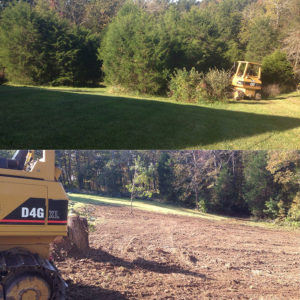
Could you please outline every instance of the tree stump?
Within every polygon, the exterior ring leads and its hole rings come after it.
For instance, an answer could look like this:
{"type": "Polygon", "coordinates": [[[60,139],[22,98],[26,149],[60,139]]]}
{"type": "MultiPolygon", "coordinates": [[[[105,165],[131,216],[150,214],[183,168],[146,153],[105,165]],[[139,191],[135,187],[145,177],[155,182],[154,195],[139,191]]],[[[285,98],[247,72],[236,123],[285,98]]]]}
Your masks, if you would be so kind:
{"type": "Polygon", "coordinates": [[[70,240],[82,254],[84,254],[88,252],[89,248],[89,239],[88,224],[87,219],[82,217],[76,216],[70,216],[68,219],[68,237],[70,240]]]}
{"type": "Polygon", "coordinates": [[[69,216],[68,219],[68,235],[65,237],[57,237],[53,242],[51,248],[52,257],[56,260],[62,260],[66,257],[70,256],[75,257],[83,257],[81,256],[87,257],[89,252],[89,239],[88,224],[87,219],[82,217],[76,216],[69,216]]]}

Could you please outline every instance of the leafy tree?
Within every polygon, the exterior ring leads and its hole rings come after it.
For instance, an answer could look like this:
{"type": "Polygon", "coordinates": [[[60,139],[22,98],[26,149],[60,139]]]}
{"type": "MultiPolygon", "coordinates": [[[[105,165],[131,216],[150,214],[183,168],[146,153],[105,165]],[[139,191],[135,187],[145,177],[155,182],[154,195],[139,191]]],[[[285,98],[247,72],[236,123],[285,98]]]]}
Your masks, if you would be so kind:
{"type": "Polygon", "coordinates": [[[267,162],[267,155],[265,151],[253,152],[249,153],[245,156],[244,169],[244,198],[248,204],[250,210],[252,214],[256,217],[263,217],[264,215],[263,209],[264,211],[266,201],[268,201],[271,195],[270,186],[270,173],[266,170],[267,162]]]}
{"type": "Polygon", "coordinates": [[[175,68],[185,68],[189,71],[194,66],[197,70],[206,71],[213,66],[222,66],[222,51],[225,47],[224,42],[219,40],[219,34],[213,23],[213,20],[208,13],[200,10],[193,6],[190,11],[179,12],[173,5],[163,14],[151,14],[132,3],[127,3],[119,12],[117,16],[109,26],[102,42],[99,52],[99,56],[103,61],[103,68],[108,82],[115,84],[119,84],[129,89],[150,93],[162,93],[166,91],[169,75],[173,72],[175,68]]]}
{"type": "Polygon", "coordinates": [[[231,213],[231,207],[234,201],[233,202],[234,194],[234,184],[232,175],[229,170],[228,164],[224,164],[220,171],[220,172],[216,180],[216,182],[213,191],[213,200],[211,205],[211,209],[214,211],[221,213],[231,213]]]}
{"type": "Polygon", "coordinates": [[[111,1],[103,0],[94,0],[89,2],[84,6],[85,10],[82,22],[81,23],[83,26],[91,30],[96,33],[101,33],[105,27],[109,24],[118,11],[122,6],[126,0],[109,0],[111,1]]]}
{"type": "Polygon", "coordinates": [[[298,26],[288,31],[288,32],[283,42],[283,46],[282,50],[287,54],[287,58],[292,62],[294,71],[298,76],[299,79],[300,77],[300,21],[298,25],[298,26]]]}
{"type": "Polygon", "coordinates": [[[270,84],[275,83],[281,86],[294,86],[295,82],[293,69],[291,64],[287,59],[286,54],[281,52],[277,50],[263,59],[262,66],[262,81],[266,84],[270,84]]]}
{"type": "Polygon", "coordinates": [[[61,16],[62,16],[70,22],[75,25],[80,25],[84,21],[85,9],[88,4],[91,1],[87,0],[39,0],[39,2],[47,2],[47,5],[50,6],[50,9],[54,10],[61,16]]]}
{"type": "Polygon", "coordinates": [[[274,183],[278,184],[279,212],[278,216],[281,218],[285,218],[291,208],[291,204],[294,198],[295,202],[293,210],[297,208],[298,202],[296,195],[300,188],[300,155],[298,151],[270,151],[268,154],[268,162],[266,167],[268,171],[272,174],[274,183]]]}
{"type": "Polygon", "coordinates": [[[220,37],[220,34],[217,27],[215,26],[211,11],[203,10],[194,7],[188,12],[183,13],[177,22],[178,33],[176,39],[179,43],[179,48],[181,55],[177,61],[171,56],[174,66],[174,67],[181,68],[186,67],[188,70],[194,67],[199,71],[206,72],[213,67],[219,68],[224,66],[223,52],[225,51],[226,46],[220,37]]]}
{"type": "Polygon", "coordinates": [[[277,29],[284,23],[286,22],[284,17],[287,17],[288,3],[289,5],[290,0],[265,0],[265,5],[266,11],[265,15],[269,17],[274,24],[274,27],[277,29]]]}
{"type": "Polygon", "coordinates": [[[158,193],[158,190],[152,188],[151,184],[150,183],[154,175],[155,171],[154,166],[151,164],[148,168],[144,166],[143,161],[142,163],[141,159],[139,155],[135,160],[134,166],[131,167],[131,170],[133,170],[132,182],[126,186],[128,190],[131,194],[131,213],[132,211],[132,203],[134,198],[151,198],[153,193],[158,193]]]}
{"type": "Polygon", "coordinates": [[[165,152],[163,152],[160,157],[158,162],[157,169],[158,178],[160,195],[164,198],[168,200],[171,200],[173,195],[173,190],[172,181],[174,180],[174,176],[172,168],[172,162],[169,154],[165,152]]]}
{"type": "Polygon", "coordinates": [[[120,195],[120,191],[122,187],[122,173],[120,167],[120,161],[116,156],[113,160],[111,159],[106,159],[99,175],[98,176],[98,183],[103,186],[105,187],[105,192],[112,196],[115,195],[120,195]]]}
{"type": "Polygon", "coordinates": [[[213,9],[214,13],[213,17],[214,21],[213,23],[217,25],[220,37],[224,44],[224,52],[222,53],[223,61],[222,67],[231,67],[234,62],[243,58],[243,46],[240,41],[239,36],[242,25],[243,15],[243,11],[246,6],[253,1],[245,0],[224,0],[219,3],[213,8],[210,7],[210,11],[213,9]]]}
{"type": "Polygon", "coordinates": [[[12,157],[16,150],[0,150],[0,157],[8,158],[12,158],[12,157]]]}
{"type": "Polygon", "coordinates": [[[265,17],[261,17],[256,19],[254,23],[251,25],[249,34],[248,43],[246,48],[246,52],[245,56],[247,60],[261,62],[264,57],[274,51],[278,45],[277,40],[277,36],[275,31],[271,25],[269,19],[265,17]]]}
{"type": "Polygon", "coordinates": [[[7,8],[2,12],[0,32],[0,55],[2,63],[6,68],[6,72],[11,80],[19,79],[20,82],[29,83],[33,80],[31,79],[36,76],[38,71],[39,65],[38,56],[39,58],[39,52],[37,48],[39,36],[31,20],[36,20],[36,16],[29,5],[23,2],[21,2],[13,6],[7,8]]]}
{"type": "Polygon", "coordinates": [[[119,84],[129,89],[138,91],[144,93],[158,93],[162,91],[166,85],[166,75],[163,68],[164,64],[166,48],[162,45],[162,41],[159,35],[157,35],[158,26],[152,16],[144,12],[137,6],[130,2],[122,7],[117,16],[109,26],[99,51],[99,56],[103,61],[103,69],[105,73],[107,81],[113,84],[119,84]]]}
{"type": "Polygon", "coordinates": [[[297,192],[297,193],[293,199],[291,206],[288,213],[288,217],[293,220],[296,221],[300,222],[300,192],[297,192]]]}
{"type": "Polygon", "coordinates": [[[266,204],[265,205],[266,209],[263,210],[264,214],[268,217],[272,219],[276,219],[278,215],[279,207],[281,206],[278,206],[278,201],[277,201],[272,198],[269,198],[271,199],[264,203],[266,204]]]}
{"type": "Polygon", "coordinates": [[[96,58],[97,39],[89,34],[86,30],[70,27],[68,23],[60,18],[52,11],[32,8],[30,5],[21,1],[5,9],[2,15],[0,31],[0,54],[1,60],[6,69],[9,80],[20,83],[41,84],[53,84],[51,85],[65,84],[76,85],[94,83],[100,79],[100,63],[96,58]]]}

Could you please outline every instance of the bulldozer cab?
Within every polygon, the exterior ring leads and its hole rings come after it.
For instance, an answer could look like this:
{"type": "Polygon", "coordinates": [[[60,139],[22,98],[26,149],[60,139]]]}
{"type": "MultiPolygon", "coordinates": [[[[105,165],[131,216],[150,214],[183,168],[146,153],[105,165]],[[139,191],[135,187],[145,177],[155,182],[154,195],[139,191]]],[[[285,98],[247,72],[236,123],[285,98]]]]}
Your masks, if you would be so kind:
{"type": "Polygon", "coordinates": [[[237,100],[247,97],[251,99],[260,99],[261,97],[260,92],[262,83],[261,80],[261,64],[253,62],[243,61],[238,61],[238,65],[235,73],[232,79],[232,84],[234,91],[234,99],[237,100]]]}
{"type": "Polygon", "coordinates": [[[238,64],[237,70],[235,75],[239,77],[247,78],[248,77],[255,77],[259,79],[261,78],[261,66],[260,64],[243,61],[239,61],[238,64]]]}

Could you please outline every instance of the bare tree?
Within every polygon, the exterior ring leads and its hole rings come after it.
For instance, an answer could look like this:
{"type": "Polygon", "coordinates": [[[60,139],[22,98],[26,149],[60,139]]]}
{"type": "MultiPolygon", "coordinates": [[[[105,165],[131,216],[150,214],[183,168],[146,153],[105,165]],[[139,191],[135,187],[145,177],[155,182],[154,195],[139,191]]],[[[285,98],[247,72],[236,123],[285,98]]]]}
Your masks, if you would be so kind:
{"type": "Polygon", "coordinates": [[[298,28],[295,27],[288,32],[287,36],[284,40],[283,43],[284,45],[283,50],[287,53],[288,59],[292,62],[293,66],[295,72],[299,74],[300,72],[300,30],[299,26],[298,28]]]}

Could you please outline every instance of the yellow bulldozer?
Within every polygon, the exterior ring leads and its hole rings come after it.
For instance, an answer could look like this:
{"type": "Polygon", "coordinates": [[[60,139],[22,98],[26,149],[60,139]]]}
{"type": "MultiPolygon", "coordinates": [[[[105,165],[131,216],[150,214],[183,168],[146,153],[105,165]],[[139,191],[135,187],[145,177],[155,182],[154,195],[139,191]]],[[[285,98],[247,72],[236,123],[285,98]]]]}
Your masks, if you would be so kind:
{"type": "Polygon", "coordinates": [[[67,236],[68,201],[68,197],[62,185],[58,180],[62,171],[55,166],[55,150],[44,150],[41,159],[34,159],[34,150],[18,150],[11,159],[0,158],[0,300],[60,300],[65,299],[66,284],[61,277],[57,269],[49,257],[49,251],[50,243],[58,236],[67,236]]]}
{"type": "Polygon", "coordinates": [[[243,61],[238,61],[238,65],[235,73],[232,79],[232,85],[234,90],[234,94],[233,96],[235,100],[240,100],[246,97],[251,99],[255,99],[260,100],[261,98],[261,90],[262,86],[261,75],[261,64],[253,62],[243,61]]]}

